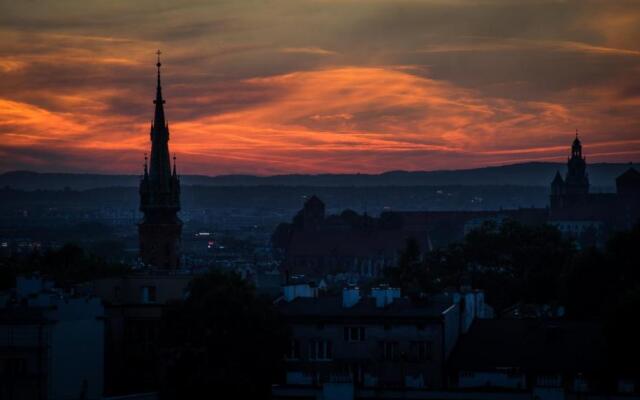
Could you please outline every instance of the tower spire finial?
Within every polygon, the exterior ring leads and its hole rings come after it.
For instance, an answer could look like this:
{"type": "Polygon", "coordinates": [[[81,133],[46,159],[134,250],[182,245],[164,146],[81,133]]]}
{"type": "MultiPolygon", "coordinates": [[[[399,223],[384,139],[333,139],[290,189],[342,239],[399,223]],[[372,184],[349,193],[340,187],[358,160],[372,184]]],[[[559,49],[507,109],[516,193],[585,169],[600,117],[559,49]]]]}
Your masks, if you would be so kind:
{"type": "Polygon", "coordinates": [[[174,152],[173,159],[173,175],[174,177],[177,176],[176,165],[176,156],[174,152]]]}
{"type": "Polygon", "coordinates": [[[167,124],[165,122],[163,105],[165,102],[162,97],[161,82],[160,69],[161,65],[160,58],[161,51],[158,49],[156,53],[157,57],[157,61],[156,65],[157,69],[157,83],[156,98],[153,103],[156,104],[156,108],[154,118],[154,126],[159,127],[163,127],[167,124]]]}
{"type": "Polygon", "coordinates": [[[162,64],[161,65],[160,59],[161,51],[158,49],[156,52],[157,57],[157,61],[156,65],[157,69],[157,85],[158,93],[159,93],[161,85],[160,72],[160,68],[162,64]]]}

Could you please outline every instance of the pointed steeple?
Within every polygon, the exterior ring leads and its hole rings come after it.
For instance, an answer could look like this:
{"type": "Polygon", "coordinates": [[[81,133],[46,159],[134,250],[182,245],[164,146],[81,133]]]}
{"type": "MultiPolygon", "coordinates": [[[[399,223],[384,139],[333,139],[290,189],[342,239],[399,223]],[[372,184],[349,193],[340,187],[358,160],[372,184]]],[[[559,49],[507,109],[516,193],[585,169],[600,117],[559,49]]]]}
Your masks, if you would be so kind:
{"type": "Polygon", "coordinates": [[[560,184],[564,183],[564,181],[559,171],[557,170],[556,174],[553,181],[554,185],[556,183],[560,183],[560,184]]]}
{"type": "Polygon", "coordinates": [[[171,173],[170,156],[168,147],[169,135],[168,125],[166,124],[164,110],[164,100],[162,96],[160,68],[161,67],[160,56],[161,52],[157,50],[157,84],[156,97],[154,101],[155,107],[155,112],[150,134],[152,145],[150,160],[149,173],[150,179],[157,185],[160,190],[168,190],[169,184],[169,180],[171,173]]]}
{"type": "Polygon", "coordinates": [[[180,240],[182,229],[182,222],[177,214],[180,209],[180,184],[175,165],[175,156],[172,172],[171,158],[169,150],[169,131],[164,112],[164,100],[162,96],[160,51],[157,51],[157,83],[154,115],[150,129],[151,152],[149,158],[145,155],[144,176],[140,183],[140,209],[144,215],[142,220],[138,226],[140,243],[140,258],[143,265],[161,268],[180,268],[180,240]]]}
{"type": "Polygon", "coordinates": [[[162,97],[161,81],[161,77],[160,66],[161,68],[160,55],[161,53],[159,49],[156,53],[157,55],[157,61],[156,65],[157,69],[157,82],[156,99],[154,100],[155,108],[155,112],[153,125],[156,127],[164,127],[166,123],[165,124],[164,108],[163,106],[165,102],[162,97]]]}

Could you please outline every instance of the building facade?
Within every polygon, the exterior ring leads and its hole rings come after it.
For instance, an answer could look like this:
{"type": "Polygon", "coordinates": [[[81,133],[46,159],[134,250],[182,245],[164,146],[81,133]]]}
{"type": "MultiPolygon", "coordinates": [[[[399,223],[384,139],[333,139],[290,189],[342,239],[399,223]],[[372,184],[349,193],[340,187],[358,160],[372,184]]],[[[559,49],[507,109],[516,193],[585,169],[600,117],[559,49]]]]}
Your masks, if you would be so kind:
{"type": "Polygon", "coordinates": [[[16,289],[0,295],[0,398],[4,400],[41,399],[77,399],[98,400],[103,398],[104,352],[104,310],[99,298],[64,291],[54,287],[53,283],[36,278],[18,277],[16,289]]]}
{"type": "Polygon", "coordinates": [[[424,226],[408,226],[396,214],[384,214],[377,218],[358,214],[350,210],[345,211],[339,215],[325,215],[325,205],[317,196],[311,196],[293,220],[284,245],[284,260],[281,266],[282,273],[303,275],[317,279],[322,279],[328,276],[343,276],[345,280],[356,282],[382,276],[385,269],[396,266],[399,255],[406,247],[409,239],[415,240],[422,254],[432,250],[429,236],[424,226]]]}
{"type": "Polygon", "coordinates": [[[323,295],[316,290],[299,284],[292,288],[285,287],[284,296],[277,306],[291,329],[292,339],[286,363],[286,383],[273,389],[277,398],[294,397],[304,391],[308,394],[329,389],[337,385],[350,388],[350,399],[370,390],[423,391],[443,389],[446,382],[444,366],[460,335],[467,330],[474,319],[486,316],[482,292],[442,293],[418,301],[403,297],[399,289],[384,285],[372,288],[368,295],[361,294],[358,286],[345,287],[341,296],[323,295]]]}

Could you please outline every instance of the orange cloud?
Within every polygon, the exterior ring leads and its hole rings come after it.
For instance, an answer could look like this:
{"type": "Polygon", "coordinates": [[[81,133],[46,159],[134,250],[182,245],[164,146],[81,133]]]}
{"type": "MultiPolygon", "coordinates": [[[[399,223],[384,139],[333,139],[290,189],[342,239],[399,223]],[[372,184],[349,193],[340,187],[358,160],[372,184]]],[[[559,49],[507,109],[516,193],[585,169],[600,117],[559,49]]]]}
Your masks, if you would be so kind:
{"type": "MultiPolygon", "coordinates": [[[[224,173],[255,172],[264,174],[294,172],[379,172],[391,169],[421,170],[452,167],[460,168],[527,160],[563,159],[574,126],[581,125],[588,156],[604,160],[640,154],[640,139],[610,136],[605,129],[618,132],[638,127],[627,120],[594,109],[590,102],[578,103],[569,92],[552,102],[518,101],[482,96],[479,92],[413,74],[411,68],[344,67],[286,74],[245,80],[241,83],[251,91],[277,94],[245,107],[184,117],[171,124],[171,150],[178,154],[180,166],[183,172],[217,174],[224,173]]],[[[100,164],[101,170],[113,172],[137,172],[143,152],[148,151],[148,121],[153,110],[149,101],[147,114],[139,117],[112,115],[105,103],[107,99],[130,94],[104,90],[88,94],[82,93],[47,94],[57,107],[71,112],[53,112],[24,103],[0,99],[0,129],[5,150],[36,149],[64,154],[54,160],[76,159],[73,165],[88,170],[97,169],[90,160],[117,156],[121,163],[100,164]]],[[[172,99],[170,86],[165,88],[169,121],[180,98],[172,99]]],[[[613,101],[614,92],[595,91],[589,95],[600,102],[613,101]]],[[[197,101],[204,105],[219,102],[219,94],[203,94],[197,101]]],[[[637,105],[636,100],[620,100],[619,106],[637,105]]],[[[152,87],[146,93],[138,94],[152,97],[152,87]]],[[[37,164],[46,165],[46,159],[37,164]]]]}

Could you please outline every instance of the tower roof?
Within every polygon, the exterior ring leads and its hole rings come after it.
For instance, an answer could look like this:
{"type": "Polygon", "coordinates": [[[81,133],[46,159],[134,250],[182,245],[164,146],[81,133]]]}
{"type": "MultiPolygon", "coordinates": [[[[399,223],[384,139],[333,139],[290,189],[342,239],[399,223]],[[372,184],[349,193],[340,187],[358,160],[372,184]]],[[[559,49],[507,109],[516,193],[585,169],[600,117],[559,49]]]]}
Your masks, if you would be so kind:
{"type": "Polygon", "coordinates": [[[556,174],[552,182],[552,184],[560,184],[564,183],[564,181],[559,171],[556,171],[556,174]]]}
{"type": "Polygon", "coordinates": [[[575,138],[572,145],[573,147],[577,147],[581,146],[581,142],[579,138],[578,131],[576,128],[575,138]]]}

